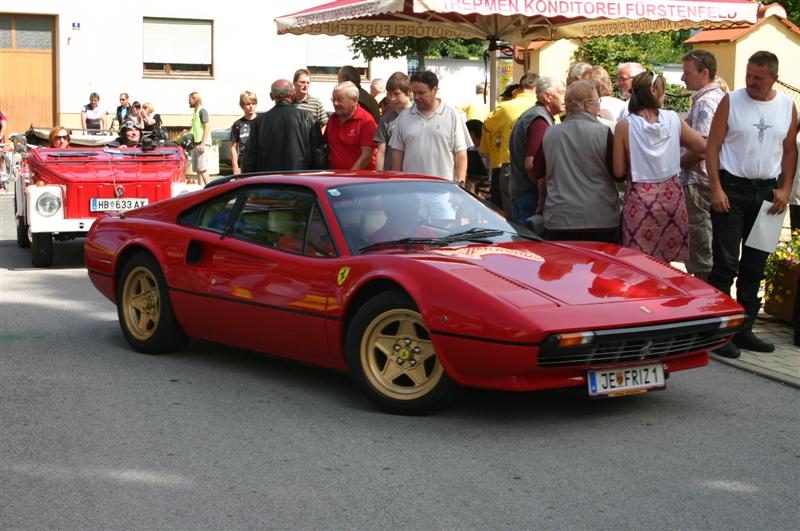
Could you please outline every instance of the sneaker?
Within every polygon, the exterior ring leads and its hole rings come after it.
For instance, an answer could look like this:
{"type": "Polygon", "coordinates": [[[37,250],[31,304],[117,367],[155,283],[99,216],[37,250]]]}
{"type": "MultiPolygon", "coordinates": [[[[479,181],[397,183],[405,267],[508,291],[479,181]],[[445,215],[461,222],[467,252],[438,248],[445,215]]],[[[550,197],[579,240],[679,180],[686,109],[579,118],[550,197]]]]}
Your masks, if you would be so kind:
{"type": "Polygon", "coordinates": [[[712,351],[713,354],[721,356],[726,358],[735,359],[740,357],[740,350],[735,344],[731,342],[724,346],[719,348],[712,351]]]}
{"type": "Polygon", "coordinates": [[[773,352],[775,348],[773,344],[765,341],[759,338],[750,330],[745,330],[736,334],[733,339],[733,343],[738,347],[742,349],[766,353],[773,352]]]}

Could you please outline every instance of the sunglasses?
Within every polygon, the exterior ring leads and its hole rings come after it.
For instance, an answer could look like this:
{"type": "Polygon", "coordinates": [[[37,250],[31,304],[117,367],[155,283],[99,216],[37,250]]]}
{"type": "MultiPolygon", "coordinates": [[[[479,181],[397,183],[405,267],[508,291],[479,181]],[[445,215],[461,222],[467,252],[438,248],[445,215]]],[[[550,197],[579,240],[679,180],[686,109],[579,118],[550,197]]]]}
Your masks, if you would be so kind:
{"type": "Polygon", "coordinates": [[[651,82],[650,85],[651,89],[654,86],[659,76],[658,75],[656,72],[651,70],[650,72],[652,76],[651,82]]]}
{"type": "Polygon", "coordinates": [[[71,137],[68,135],[56,135],[55,138],[58,139],[68,139],[71,137]]]}

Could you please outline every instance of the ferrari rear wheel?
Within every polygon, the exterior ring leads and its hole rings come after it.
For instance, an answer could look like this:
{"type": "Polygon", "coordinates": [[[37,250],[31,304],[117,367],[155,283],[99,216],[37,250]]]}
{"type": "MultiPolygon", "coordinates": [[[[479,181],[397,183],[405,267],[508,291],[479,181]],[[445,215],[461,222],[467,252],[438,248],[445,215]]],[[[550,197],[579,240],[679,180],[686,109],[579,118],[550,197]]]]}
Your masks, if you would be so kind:
{"type": "Polygon", "coordinates": [[[457,386],[446,374],[433,347],[430,336],[421,316],[408,296],[398,291],[391,291],[376,296],[358,310],[347,332],[346,344],[348,361],[354,381],[376,405],[389,412],[407,414],[423,414],[431,412],[445,404],[454,394],[457,386]]]}
{"type": "Polygon", "coordinates": [[[156,260],[148,253],[138,253],[127,262],[120,277],[117,300],[119,322],[124,336],[135,350],[149,354],[162,354],[180,349],[188,340],[179,325],[174,315],[162,271],[156,260]]]}

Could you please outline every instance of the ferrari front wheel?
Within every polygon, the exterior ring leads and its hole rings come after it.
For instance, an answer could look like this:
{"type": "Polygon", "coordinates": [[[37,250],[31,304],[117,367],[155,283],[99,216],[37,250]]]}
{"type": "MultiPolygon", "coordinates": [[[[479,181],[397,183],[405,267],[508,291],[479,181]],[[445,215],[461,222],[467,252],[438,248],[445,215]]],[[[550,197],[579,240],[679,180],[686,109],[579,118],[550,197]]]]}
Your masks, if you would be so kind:
{"type": "Polygon", "coordinates": [[[119,278],[117,301],[119,323],[125,338],[134,349],[147,354],[160,354],[178,350],[186,343],[187,339],[174,316],[162,271],[158,263],[151,255],[144,253],[137,253],[125,265],[119,278]]]}
{"type": "Polygon", "coordinates": [[[386,411],[404,414],[424,414],[436,410],[452,398],[457,387],[444,371],[421,315],[407,295],[398,291],[391,291],[376,296],[359,309],[351,323],[346,335],[346,347],[348,362],[354,381],[367,395],[371,401],[386,411]]]}

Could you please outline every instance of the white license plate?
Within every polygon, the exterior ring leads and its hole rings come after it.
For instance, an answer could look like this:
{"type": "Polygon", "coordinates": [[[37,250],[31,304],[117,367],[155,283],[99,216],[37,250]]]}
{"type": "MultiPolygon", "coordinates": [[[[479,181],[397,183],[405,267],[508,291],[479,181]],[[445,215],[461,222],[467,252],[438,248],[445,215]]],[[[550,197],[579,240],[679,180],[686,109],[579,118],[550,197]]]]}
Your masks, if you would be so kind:
{"type": "Polygon", "coordinates": [[[589,370],[587,376],[588,391],[590,396],[620,396],[645,392],[650,389],[665,387],[665,378],[662,364],[625,367],[607,370],[589,370]]]}
{"type": "Polygon", "coordinates": [[[142,207],[148,204],[148,198],[91,198],[90,207],[90,211],[94,212],[103,211],[126,211],[142,207]]]}

